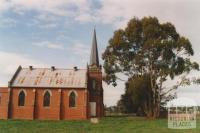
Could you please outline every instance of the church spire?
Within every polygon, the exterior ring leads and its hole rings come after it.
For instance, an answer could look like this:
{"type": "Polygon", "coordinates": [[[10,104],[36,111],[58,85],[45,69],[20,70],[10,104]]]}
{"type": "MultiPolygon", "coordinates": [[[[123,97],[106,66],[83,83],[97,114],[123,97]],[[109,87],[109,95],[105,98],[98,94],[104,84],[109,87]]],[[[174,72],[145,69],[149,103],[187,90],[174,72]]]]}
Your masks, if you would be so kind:
{"type": "Polygon", "coordinates": [[[93,65],[97,65],[95,66],[99,67],[99,63],[98,50],[97,45],[96,32],[94,28],[93,38],[92,43],[91,53],[90,58],[90,65],[92,66],[93,65]]]}

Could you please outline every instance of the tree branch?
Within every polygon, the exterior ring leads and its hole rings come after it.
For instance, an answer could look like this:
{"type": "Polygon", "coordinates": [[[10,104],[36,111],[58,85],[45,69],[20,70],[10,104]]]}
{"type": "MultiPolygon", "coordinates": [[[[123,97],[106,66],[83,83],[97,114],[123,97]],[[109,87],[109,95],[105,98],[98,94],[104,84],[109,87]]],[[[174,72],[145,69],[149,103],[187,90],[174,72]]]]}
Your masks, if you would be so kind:
{"type": "Polygon", "coordinates": [[[122,79],[116,76],[116,80],[117,78],[118,80],[126,82],[127,80],[122,79]]]}
{"type": "Polygon", "coordinates": [[[174,86],[166,92],[162,94],[161,93],[161,97],[167,94],[173,90],[177,89],[179,85],[176,85],[174,86]]]}

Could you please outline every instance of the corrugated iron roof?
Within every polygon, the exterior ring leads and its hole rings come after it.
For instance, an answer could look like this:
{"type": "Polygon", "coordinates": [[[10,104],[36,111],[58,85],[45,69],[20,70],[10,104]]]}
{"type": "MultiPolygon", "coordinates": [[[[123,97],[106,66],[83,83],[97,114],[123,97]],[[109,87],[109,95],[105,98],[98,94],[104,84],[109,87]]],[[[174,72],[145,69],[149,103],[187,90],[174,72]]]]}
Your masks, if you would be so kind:
{"type": "Polygon", "coordinates": [[[57,69],[57,68],[53,70],[50,68],[31,68],[33,69],[27,68],[22,68],[18,73],[11,85],[13,87],[46,87],[51,88],[55,87],[66,88],[86,88],[87,86],[87,70],[85,69],[80,69],[76,70],[72,69],[57,69]]]}

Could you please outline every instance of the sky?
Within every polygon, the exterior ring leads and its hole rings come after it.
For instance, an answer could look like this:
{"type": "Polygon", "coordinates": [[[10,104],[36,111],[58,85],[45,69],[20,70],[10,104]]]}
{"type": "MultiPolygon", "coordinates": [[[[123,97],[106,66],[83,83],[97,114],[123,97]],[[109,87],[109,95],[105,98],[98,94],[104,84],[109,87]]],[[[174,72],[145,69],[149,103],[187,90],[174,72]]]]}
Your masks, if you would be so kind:
{"type": "MultiPolygon", "coordinates": [[[[86,65],[89,60],[90,51],[92,40],[93,29],[96,28],[99,53],[100,58],[108,43],[108,41],[112,36],[114,31],[120,28],[125,28],[127,23],[131,18],[136,17],[141,18],[145,16],[154,16],[159,19],[160,23],[169,22],[175,25],[178,32],[182,35],[188,38],[191,42],[195,53],[192,59],[200,63],[200,1],[196,0],[116,0],[0,0],[0,86],[7,86],[7,82],[9,81],[19,65],[26,67],[30,65],[37,67],[48,67],[55,66],[59,68],[72,68],[77,65],[80,68],[86,68],[86,65]]],[[[109,106],[116,104],[120,97],[120,95],[124,93],[124,82],[118,80],[118,86],[116,87],[103,83],[104,91],[104,103],[109,106]]],[[[185,87],[180,87],[177,92],[179,97],[187,97],[193,99],[200,105],[200,89],[198,85],[192,85],[185,87]]],[[[193,72],[192,76],[199,76],[199,72],[193,72]]],[[[172,81],[166,83],[167,85],[171,85],[172,81]]],[[[103,64],[102,58],[100,60],[101,64],[103,64]]]]}

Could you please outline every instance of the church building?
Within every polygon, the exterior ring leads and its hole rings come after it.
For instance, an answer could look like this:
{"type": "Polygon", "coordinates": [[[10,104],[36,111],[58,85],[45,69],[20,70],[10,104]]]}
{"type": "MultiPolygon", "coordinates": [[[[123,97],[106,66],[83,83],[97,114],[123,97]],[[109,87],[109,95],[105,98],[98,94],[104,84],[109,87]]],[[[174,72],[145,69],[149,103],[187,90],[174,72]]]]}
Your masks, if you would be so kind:
{"type": "Polygon", "coordinates": [[[97,43],[95,29],[94,31],[91,52],[90,58],[90,62],[85,69],[81,69],[77,67],[71,68],[70,69],[60,68],[53,66],[49,68],[35,68],[34,66],[30,66],[27,68],[22,68],[20,65],[9,82],[7,87],[0,87],[0,119],[10,119],[49,120],[79,120],[88,119],[94,117],[100,118],[104,115],[103,93],[102,80],[102,70],[99,61],[97,43]]]}

